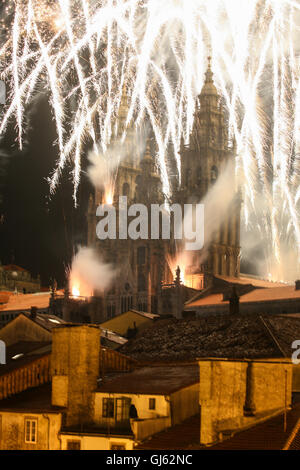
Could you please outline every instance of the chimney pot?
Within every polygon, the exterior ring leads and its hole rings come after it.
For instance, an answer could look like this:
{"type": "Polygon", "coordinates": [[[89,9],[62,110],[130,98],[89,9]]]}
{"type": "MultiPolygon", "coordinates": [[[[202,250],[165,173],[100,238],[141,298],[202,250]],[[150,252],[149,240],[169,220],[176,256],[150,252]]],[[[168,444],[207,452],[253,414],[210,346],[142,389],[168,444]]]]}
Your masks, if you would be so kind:
{"type": "Polygon", "coordinates": [[[35,319],[37,314],[37,308],[36,306],[32,306],[31,308],[30,317],[33,319],[35,319]]]}

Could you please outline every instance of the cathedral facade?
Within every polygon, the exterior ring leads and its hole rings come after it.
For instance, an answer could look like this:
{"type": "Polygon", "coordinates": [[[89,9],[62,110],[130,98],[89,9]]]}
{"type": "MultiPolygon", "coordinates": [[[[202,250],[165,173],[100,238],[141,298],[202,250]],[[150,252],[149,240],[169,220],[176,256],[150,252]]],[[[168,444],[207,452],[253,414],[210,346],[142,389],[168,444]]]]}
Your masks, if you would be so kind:
{"type": "MultiPolygon", "coordinates": [[[[103,260],[115,266],[117,270],[116,280],[110,290],[104,294],[103,306],[108,318],[132,309],[155,313],[172,313],[164,310],[163,299],[168,296],[168,290],[175,299],[175,303],[187,299],[188,293],[178,296],[178,289],[174,295],[174,290],[184,283],[191,288],[190,297],[196,289],[203,289],[209,284],[209,280],[213,274],[235,277],[239,276],[240,232],[240,199],[237,192],[233,200],[229,211],[214,228],[212,237],[202,250],[189,252],[185,267],[179,266],[185,273],[175,272],[177,267],[176,256],[182,248],[174,239],[173,232],[170,240],[158,239],[120,239],[117,232],[116,239],[99,240],[96,235],[96,227],[97,223],[96,210],[99,204],[107,203],[107,188],[97,189],[90,197],[87,216],[88,222],[88,246],[95,248],[103,260]]],[[[182,205],[202,202],[217,181],[224,168],[230,166],[229,176],[235,186],[235,145],[229,147],[224,112],[220,103],[220,97],[214,85],[211,69],[209,64],[204,85],[197,101],[193,129],[187,146],[182,142],[180,150],[182,177],[174,191],[171,202],[182,205]]],[[[118,217],[119,196],[126,196],[128,205],[135,203],[143,204],[150,209],[151,204],[164,204],[164,198],[159,170],[155,161],[154,140],[129,125],[124,143],[125,155],[114,174],[112,191],[113,197],[110,203],[114,205],[118,217]]],[[[124,130],[127,113],[127,102],[125,90],[123,92],[118,119],[118,139],[124,130]]],[[[149,227],[151,227],[151,218],[149,210],[149,227]]]]}

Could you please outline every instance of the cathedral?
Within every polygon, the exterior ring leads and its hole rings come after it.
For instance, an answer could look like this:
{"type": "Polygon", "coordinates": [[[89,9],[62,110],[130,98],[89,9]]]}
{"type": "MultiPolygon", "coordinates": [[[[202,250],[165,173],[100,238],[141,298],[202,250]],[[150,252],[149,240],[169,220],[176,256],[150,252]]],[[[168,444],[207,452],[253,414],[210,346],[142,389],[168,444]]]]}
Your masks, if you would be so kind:
{"type": "MultiPolygon", "coordinates": [[[[105,188],[95,190],[90,197],[87,216],[88,224],[88,246],[95,248],[103,260],[112,264],[117,268],[118,272],[114,285],[102,296],[103,306],[107,319],[131,309],[155,313],[171,313],[177,303],[188,300],[195,292],[208,286],[213,275],[239,277],[240,240],[240,216],[241,198],[237,191],[225,216],[215,227],[212,235],[201,250],[189,252],[183,267],[176,258],[182,248],[172,235],[170,240],[160,239],[117,239],[98,240],[96,234],[97,223],[96,210],[99,204],[107,203],[105,188]],[[178,298],[178,287],[182,292],[178,298]],[[173,306],[169,301],[173,297],[173,306]]],[[[196,103],[193,128],[187,146],[182,140],[180,150],[182,180],[174,188],[171,202],[182,205],[202,202],[216,183],[219,176],[225,168],[230,168],[229,176],[232,187],[235,187],[235,144],[229,145],[228,133],[225,116],[220,97],[214,84],[209,60],[203,87],[196,103]]],[[[126,130],[126,138],[124,142],[125,155],[114,174],[111,204],[115,206],[117,214],[119,196],[126,196],[128,205],[140,202],[150,208],[151,204],[164,204],[164,199],[160,175],[154,156],[155,152],[154,139],[137,132],[130,124],[126,130]]],[[[127,105],[126,90],[123,91],[118,117],[118,130],[115,139],[119,139],[125,128],[128,109],[127,105]]]]}

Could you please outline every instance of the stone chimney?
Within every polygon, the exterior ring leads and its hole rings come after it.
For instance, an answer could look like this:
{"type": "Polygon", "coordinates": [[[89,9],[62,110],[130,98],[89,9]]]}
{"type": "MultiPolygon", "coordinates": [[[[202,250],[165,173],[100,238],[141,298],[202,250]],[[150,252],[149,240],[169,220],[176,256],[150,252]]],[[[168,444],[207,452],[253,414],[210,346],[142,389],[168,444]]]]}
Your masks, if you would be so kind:
{"type": "Polygon", "coordinates": [[[31,306],[30,318],[35,319],[37,315],[37,307],[35,306],[31,306]]]}
{"type": "Polygon", "coordinates": [[[66,426],[82,425],[93,421],[93,393],[97,387],[97,381],[99,374],[100,334],[100,328],[96,325],[70,325],[72,324],[58,327],[53,329],[53,333],[51,363],[52,387],[52,405],[57,406],[66,407],[66,426]]]}
{"type": "Polygon", "coordinates": [[[239,314],[239,296],[237,293],[235,285],[232,290],[231,296],[229,298],[229,313],[232,314],[239,314]]]}

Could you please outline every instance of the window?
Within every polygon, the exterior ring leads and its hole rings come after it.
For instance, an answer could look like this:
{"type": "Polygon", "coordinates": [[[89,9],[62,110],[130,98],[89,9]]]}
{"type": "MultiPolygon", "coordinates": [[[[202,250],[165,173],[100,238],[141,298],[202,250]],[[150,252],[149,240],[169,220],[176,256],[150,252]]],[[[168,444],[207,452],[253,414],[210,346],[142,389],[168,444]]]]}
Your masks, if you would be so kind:
{"type": "Polygon", "coordinates": [[[144,275],[141,269],[139,269],[138,272],[138,290],[139,292],[147,290],[146,289],[146,280],[144,275]]]}
{"type": "Polygon", "coordinates": [[[106,418],[113,418],[114,416],[114,399],[112,398],[103,398],[102,401],[102,416],[106,418]]]}
{"type": "Polygon", "coordinates": [[[125,196],[129,196],[130,188],[128,183],[124,183],[122,189],[122,195],[125,196]]]}
{"type": "Polygon", "coordinates": [[[155,410],[156,408],[156,399],[154,398],[149,398],[149,410],[155,410]]]}
{"type": "Polygon", "coordinates": [[[113,318],[111,317],[115,316],[115,304],[110,302],[109,302],[107,306],[107,317],[109,318],[113,318]]]}
{"type": "Polygon", "coordinates": [[[129,411],[131,402],[131,398],[123,397],[115,399],[111,398],[102,398],[102,416],[106,418],[115,418],[116,422],[124,422],[129,420],[129,411]]]}
{"type": "Polygon", "coordinates": [[[116,401],[116,421],[119,422],[123,422],[128,420],[129,418],[129,412],[131,401],[131,399],[126,397],[121,397],[123,398],[117,398],[116,401]]]}
{"type": "Polygon", "coordinates": [[[25,419],[25,442],[28,443],[36,443],[37,441],[37,419],[25,419]]]}
{"type": "Polygon", "coordinates": [[[67,450],[81,450],[81,442],[78,440],[68,440],[67,443],[67,450]]]}
{"type": "Polygon", "coordinates": [[[139,247],[137,250],[137,264],[140,266],[145,264],[146,254],[146,248],[144,247],[139,247]]]}

